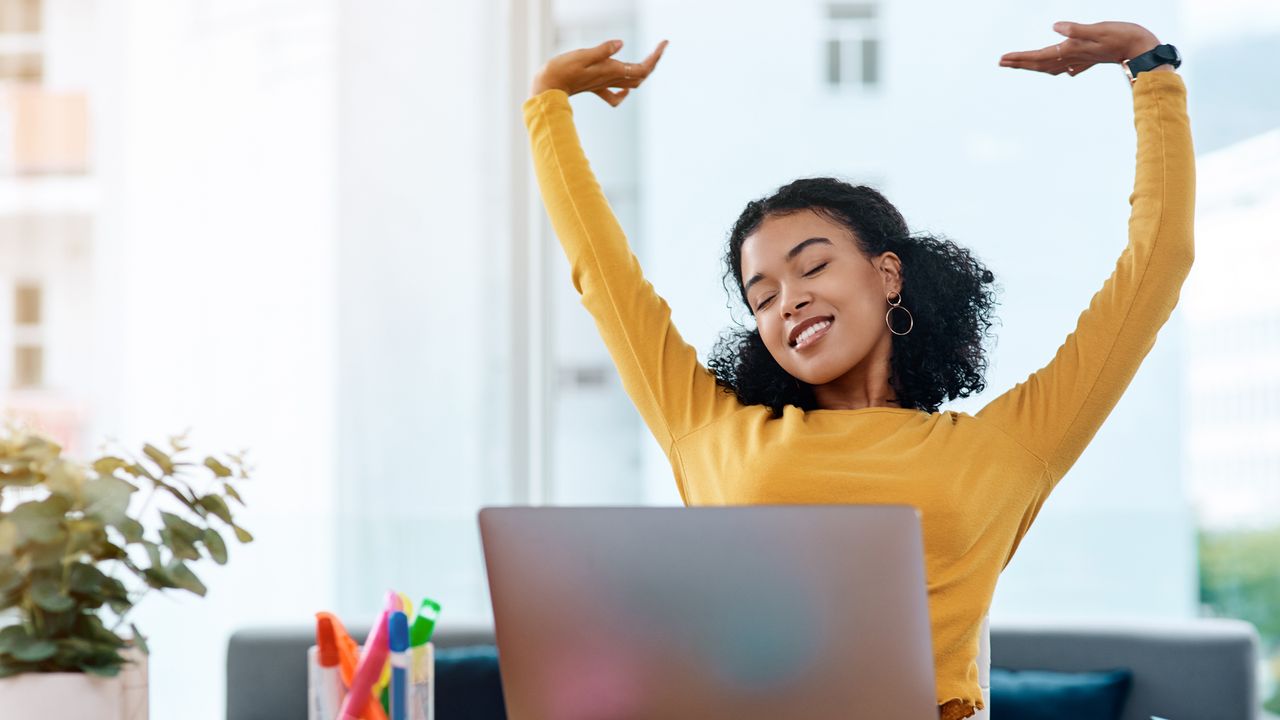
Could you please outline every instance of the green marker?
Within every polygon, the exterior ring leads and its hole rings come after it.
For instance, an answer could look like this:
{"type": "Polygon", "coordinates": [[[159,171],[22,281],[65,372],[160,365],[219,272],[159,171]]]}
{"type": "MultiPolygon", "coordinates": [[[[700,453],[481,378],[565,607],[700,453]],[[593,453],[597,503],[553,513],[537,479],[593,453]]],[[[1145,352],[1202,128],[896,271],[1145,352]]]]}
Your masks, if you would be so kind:
{"type": "Polygon", "coordinates": [[[434,658],[433,647],[429,643],[441,608],[437,602],[429,598],[424,598],[410,630],[411,682],[411,706],[418,708],[421,716],[430,720],[434,719],[434,658]]]}
{"type": "Polygon", "coordinates": [[[434,630],[435,624],[441,609],[439,603],[429,598],[425,598],[422,602],[418,613],[410,629],[410,647],[414,648],[425,645],[429,642],[434,630]]]}

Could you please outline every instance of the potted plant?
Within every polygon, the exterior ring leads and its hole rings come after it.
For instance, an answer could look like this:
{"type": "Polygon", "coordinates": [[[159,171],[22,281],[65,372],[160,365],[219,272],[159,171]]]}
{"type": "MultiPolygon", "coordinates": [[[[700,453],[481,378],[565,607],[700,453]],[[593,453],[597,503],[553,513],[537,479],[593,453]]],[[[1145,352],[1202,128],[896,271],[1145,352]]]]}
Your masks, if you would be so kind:
{"type": "Polygon", "coordinates": [[[86,465],[62,456],[59,444],[31,432],[11,428],[0,434],[0,705],[4,717],[133,720],[146,717],[146,641],[127,615],[149,590],[183,590],[203,596],[207,590],[190,565],[205,558],[221,565],[227,561],[226,532],[245,544],[253,537],[232,518],[231,503],[243,504],[233,484],[249,477],[242,456],[207,457],[199,464],[187,461],[185,437],[171,438],[168,453],[148,443],[137,458],[123,452],[104,455],[86,465]]]}

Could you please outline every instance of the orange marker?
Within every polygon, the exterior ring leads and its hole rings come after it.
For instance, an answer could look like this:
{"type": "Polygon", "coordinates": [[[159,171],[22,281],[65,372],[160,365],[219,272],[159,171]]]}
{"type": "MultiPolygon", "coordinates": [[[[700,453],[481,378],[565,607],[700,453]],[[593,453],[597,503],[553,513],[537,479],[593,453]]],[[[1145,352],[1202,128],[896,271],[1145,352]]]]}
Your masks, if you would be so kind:
{"type": "MultiPolygon", "coordinates": [[[[323,617],[327,617],[330,621],[336,639],[339,658],[339,666],[344,684],[349,688],[355,676],[361,650],[360,646],[349,634],[339,619],[330,613],[326,612],[321,612],[316,614],[318,620],[323,617]]],[[[380,703],[375,701],[367,703],[360,717],[364,720],[387,720],[386,715],[380,703]]]]}

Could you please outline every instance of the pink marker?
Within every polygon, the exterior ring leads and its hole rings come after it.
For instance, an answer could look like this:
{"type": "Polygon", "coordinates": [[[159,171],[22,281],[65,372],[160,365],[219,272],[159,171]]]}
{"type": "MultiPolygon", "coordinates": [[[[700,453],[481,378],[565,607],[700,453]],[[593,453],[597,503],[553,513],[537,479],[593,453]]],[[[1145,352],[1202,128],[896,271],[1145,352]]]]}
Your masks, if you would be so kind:
{"type": "Polygon", "coordinates": [[[358,720],[372,697],[372,687],[379,677],[387,660],[389,651],[388,632],[388,619],[390,611],[384,609],[380,614],[364,645],[348,692],[343,702],[338,716],[339,720],[358,720]]]}

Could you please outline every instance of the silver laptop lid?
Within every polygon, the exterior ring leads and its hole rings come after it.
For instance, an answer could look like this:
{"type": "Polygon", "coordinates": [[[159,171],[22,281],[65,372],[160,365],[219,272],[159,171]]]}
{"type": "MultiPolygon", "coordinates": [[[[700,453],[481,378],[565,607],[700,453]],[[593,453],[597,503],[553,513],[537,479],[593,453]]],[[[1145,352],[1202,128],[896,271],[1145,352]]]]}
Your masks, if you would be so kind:
{"type": "Polygon", "coordinates": [[[843,506],[672,508],[485,508],[479,515],[507,712],[515,720],[596,720],[701,718],[866,718],[936,720],[937,712],[919,517],[911,506],[843,506]]]}

